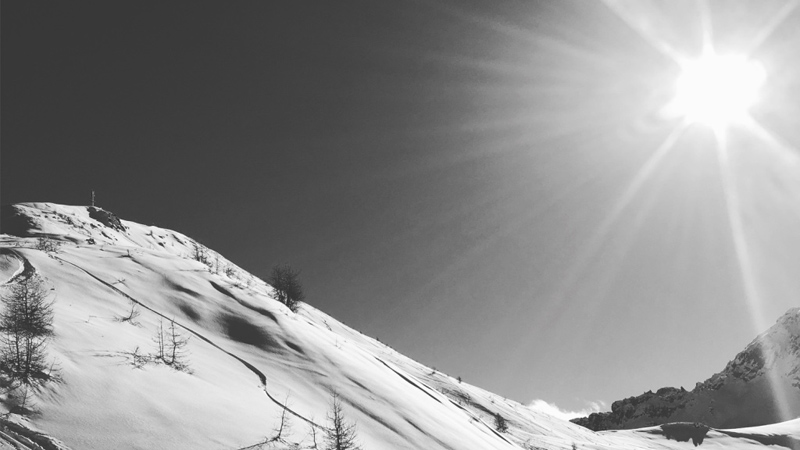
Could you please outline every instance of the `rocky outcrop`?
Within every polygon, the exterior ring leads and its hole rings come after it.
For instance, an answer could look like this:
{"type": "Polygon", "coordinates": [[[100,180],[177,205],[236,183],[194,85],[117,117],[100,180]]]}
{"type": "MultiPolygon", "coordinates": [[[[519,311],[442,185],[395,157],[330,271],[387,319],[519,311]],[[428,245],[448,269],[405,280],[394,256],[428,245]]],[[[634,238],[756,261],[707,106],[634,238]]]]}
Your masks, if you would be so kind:
{"type": "Polygon", "coordinates": [[[698,423],[669,423],[660,426],[664,436],[669,440],[673,439],[680,442],[686,442],[691,439],[695,447],[702,444],[709,430],[709,427],[698,423]]]}
{"type": "Polygon", "coordinates": [[[648,423],[642,426],[656,425],[662,419],[664,424],[680,409],[684,409],[691,395],[688,391],[682,388],[678,389],[670,387],[660,388],[657,392],[648,391],[640,395],[613,402],[611,408],[611,412],[594,413],[587,417],[572,420],[572,422],[597,431],[602,430],[630,428],[625,424],[644,418],[648,423]]]}
{"type": "Polygon", "coordinates": [[[786,313],[769,329],[754,340],[719,372],[689,391],[682,388],[664,388],[614,402],[610,412],[594,413],[587,417],[573,419],[572,422],[594,430],[629,429],[663,424],[673,422],[701,422],[717,428],[732,428],[768,424],[800,416],[800,308],[793,308],[786,313]]]}
{"type": "Polygon", "coordinates": [[[121,232],[125,232],[126,228],[121,222],[119,218],[114,214],[108,211],[93,206],[91,207],[87,207],[87,209],[91,218],[97,220],[105,226],[121,232]]]}

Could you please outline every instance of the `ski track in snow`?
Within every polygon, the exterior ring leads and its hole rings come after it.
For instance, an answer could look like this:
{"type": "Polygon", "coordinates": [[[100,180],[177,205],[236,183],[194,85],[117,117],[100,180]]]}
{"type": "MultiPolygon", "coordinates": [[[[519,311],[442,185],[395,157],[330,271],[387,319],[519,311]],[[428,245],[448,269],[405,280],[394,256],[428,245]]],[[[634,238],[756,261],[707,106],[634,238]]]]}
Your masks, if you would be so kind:
{"type": "MultiPolygon", "coordinates": [[[[511,445],[516,445],[506,437],[483,421],[483,419],[477,416],[462,406],[458,404],[448,397],[440,393],[423,382],[419,380],[412,380],[393,367],[388,363],[375,355],[375,359],[381,363],[405,381],[421,391],[437,402],[443,405],[442,401],[433,394],[444,396],[449,403],[462,411],[472,420],[474,420],[480,423],[494,435],[511,445]]],[[[447,446],[443,442],[442,446],[447,446]]]]}

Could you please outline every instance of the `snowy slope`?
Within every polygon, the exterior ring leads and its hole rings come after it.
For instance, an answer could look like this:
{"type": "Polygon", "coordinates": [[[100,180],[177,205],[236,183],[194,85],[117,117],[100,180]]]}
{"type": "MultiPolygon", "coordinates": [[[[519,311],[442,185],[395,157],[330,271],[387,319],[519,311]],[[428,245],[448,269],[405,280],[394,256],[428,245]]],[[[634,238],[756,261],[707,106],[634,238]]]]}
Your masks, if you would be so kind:
{"type": "MultiPolygon", "coordinates": [[[[10,283],[35,271],[46,278],[54,303],[56,335],[47,354],[58,363],[63,381],[39,392],[35,401],[39,413],[30,417],[9,416],[25,427],[41,431],[76,449],[140,448],[191,449],[228,449],[251,448],[273,435],[286,402],[291,429],[282,434],[284,442],[263,448],[288,448],[292,442],[311,447],[314,428],[318,438],[326,425],[332,390],[340,394],[347,418],[357,424],[359,441],[365,449],[571,449],[646,449],[687,448],[687,443],[668,440],[657,430],[597,433],[433,371],[304,303],[297,315],[269,297],[270,286],[211,250],[206,251],[210,266],[194,260],[196,242],[181,233],[122,220],[96,209],[91,215],[87,207],[36,203],[3,208],[3,232],[25,236],[0,235],[0,282],[10,283]],[[188,373],[152,363],[136,368],[131,354],[154,352],[153,338],[161,321],[174,320],[181,334],[189,336],[188,373]],[[41,235],[62,243],[57,251],[38,250],[41,235]],[[510,425],[507,433],[494,430],[494,414],[501,414],[510,425]],[[133,307],[141,312],[135,323],[121,320],[133,307]]],[[[711,431],[706,444],[723,443],[725,448],[761,448],[765,444],[711,431]]],[[[788,423],[778,432],[797,435],[798,423],[788,423]]],[[[14,436],[5,437],[0,421],[0,443],[11,445],[14,436]]],[[[27,444],[18,448],[38,448],[27,444]]]]}

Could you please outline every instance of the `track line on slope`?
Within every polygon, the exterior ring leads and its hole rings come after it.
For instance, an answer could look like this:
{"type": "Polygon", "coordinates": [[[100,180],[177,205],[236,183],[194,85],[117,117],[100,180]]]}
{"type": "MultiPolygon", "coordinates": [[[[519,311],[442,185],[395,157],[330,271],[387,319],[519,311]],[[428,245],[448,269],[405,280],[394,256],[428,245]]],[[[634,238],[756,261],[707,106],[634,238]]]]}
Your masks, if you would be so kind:
{"type": "Polygon", "coordinates": [[[267,379],[266,375],[251,363],[223,348],[205,336],[190,328],[170,318],[151,307],[136,299],[109,283],[105,281],[86,269],[70,261],[64,259],[58,256],[54,255],[55,259],[71,265],[77,268],[117,293],[160,317],[171,321],[206,343],[235,359],[252,372],[258,376],[261,382],[264,392],[271,401],[296,417],[315,427],[326,430],[327,428],[312,421],[304,417],[276,399],[270,394],[267,388],[267,379]]]}
{"type": "Polygon", "coordinates": [[[505,441],[511,445],[516,445],[494,428],[490,426],[480,417],[476,414],[470,411],[463,406],[454,401],[448,397],[448,400],[451,404],[460,409],[466,414],[473,419],[481,423],[487,429],[499,438],[505,441]]]}
{"type": "MultiPolygon", "coordinates": [[[[442,401],[410,379],[399,372],[392,367],[387,363],[378,357],[374,356],[376,360],[377,360],[405,381],[418,389],[430,397],[438,403],[442,404],[442,401]]],[[[431,388],[425,386],[429,389],[431,388]]]]}
{"type": "MultiPolygon", "coordinates": [[[[435,389],[431,388],[421,381],[415,382],[402,374],[380,358],[376,356],[373,357],[408,383],[415,387],[439,403],[444,405],[444,403],[422,387],[423,386],[431,391],[435,391],[435,389]]],[[[472,413],[462,406],[458,404],[448,397],[444,396],[448,401],[451,404],[461,409],[470,417],[478,421],[499,438],[511,445],[515,445],[498,431],[488,425],[479,417],[472,413]]]]}

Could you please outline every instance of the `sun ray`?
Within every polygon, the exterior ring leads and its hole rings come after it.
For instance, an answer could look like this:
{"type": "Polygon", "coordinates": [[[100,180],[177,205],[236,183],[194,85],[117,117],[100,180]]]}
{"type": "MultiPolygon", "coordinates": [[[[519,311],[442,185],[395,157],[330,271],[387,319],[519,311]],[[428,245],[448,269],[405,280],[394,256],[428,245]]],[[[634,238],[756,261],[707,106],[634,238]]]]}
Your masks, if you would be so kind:
{"type": "MultiPolygon", "coordinates": [[[[767,143],[766,149],[772,152],[775,158],[779,158],[784,167],[793,167],[797,168],[800,164],[800,149],[792,146],[779,136],[769,131],[760,123],[752,117],[748,117],[744,125],[748,131],[762,140],[767,143]]],[[[795,216],[800,218],[800,212],[795,211],[795,216]]]]}
{"type": "Polygon", "coordinates": [[[750,116],[747,116],[745,121],[743,124],[749,131],[769,144],[769,149],[776,149],[785,160],[786,161],[796,162],[800,157],[800,149],[799,149],[788,144],[782,139],[769,131],[760,123],[750,116]]]}
{"type": "Polygon", "coordinates": [[[703,41],[702,44],[703,52],[707,54],[714,52],[713,39],[713,28],[711,20],[711,16],[707,0],[700,1],[700,13],[702,37],[703,41]]]}
{"type": "MultiPolygon", "coordinates": [[[[757,334],[769,326],[760,307],[762,303],[759,292],[752,259],[748,245],[742,220],[741,205],[741,200],[736,189],[734,177],[730,164],[730,158],[726,131],[721,129],[715,130],[716,136],[718,161],[726,209],[731,235],[748,311],[753,321],[753,327],[757,334]]],[[[767,371],[770,387],[772,391],[773,400],[783,420],[791,419],[788,406],[786,402],[786,394],[783,390],[779,378],[779,374],[775,371],[767,371]]]]}
{"type": "Polygon", "coordinates": [[[749,56],[758,49],[785,20],[800,4],[800,0],[793,0],[786,3],[776,15],[772,19],[756,36],[753,40],[743,51],[744,54],[749,56]]]}
{"type": "Polygon", "coordinates": [[[618,17],[627,25],[656,50],[673,60],[674,62],[679,63],[685,59],[682,55],[666,42],[660,39],[651,32],[636,22],[632,15],[619,6],[618,3],[611,0],[604,0],[603,3],[618,17]]]}
{"type": "Polygon", "coordinates": [[[727,215],[733,243],[747,303],[751,315],[754,319],[754,329],[758,331],[767,325],[758,306],[758,291],[755,286],[755,281],[753,275],[753,269],[745,236],[741,215],[740,199],[735,187],[729,156],[726,130],[715,129],[718,160],[727,215]]]}
{"type": "Polygon", "coordinates": [[[690,124],[684,121],[676,126],[642,166],[630,182],[620,197],[589,239],[589,242],[582,246],[582,250],[570,269],[561,280],[554,296],[550,301],[550,305],[546,308],[547,314],[542,314],[541,317],[546,317],[548,321],[558,320],[566,308],[564,300],[571,291],[580,277],[584,274],[590,262],[606,241],[612,228],[625,210],[640,191],[645,182],[649,180],[666,155],[674,148],[677,141],[690,124]]]}
{"type": "Polygon", "coordinates": [[[668,153],[674,148],[674,144],[688,126],[685,122],[675,127],[673,130],[636,174],[627,187],[612,209],[600,225],[596,231],[594,241],[600,242],[605,238],[611,228],[625,209],[631,202],[642,186],[652,175],[654,171],[668,153]]]}

